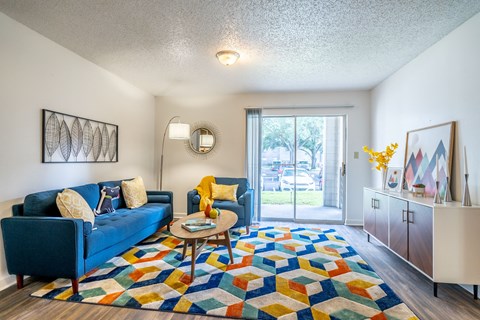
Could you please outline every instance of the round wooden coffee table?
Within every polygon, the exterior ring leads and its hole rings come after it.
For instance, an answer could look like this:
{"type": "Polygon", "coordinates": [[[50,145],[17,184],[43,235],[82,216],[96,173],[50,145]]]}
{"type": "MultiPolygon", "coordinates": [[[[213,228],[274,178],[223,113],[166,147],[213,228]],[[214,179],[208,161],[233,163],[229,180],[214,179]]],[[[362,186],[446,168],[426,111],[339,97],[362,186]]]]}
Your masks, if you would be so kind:
{"type": "Polygon", "coordinates": [[[191,258],[192,256],[191,269],[191,280],[193,283],[195,268],[195,261],[198,256],[207,243],[219,245],[225,245],[227,248],[229,253],[231,264],[234,261],[232,251],[229,233],[229,229],[234,226],[238,219],[238,217],[234,212],[227,210],[221,210],[221,214],[217,218],[211,220],[216,224],[215,228],[192,232],[182,228],[182,223],[184,223],[188,220],[197,218],[205,218],[203,211],[188,215],[176,221],[170,228],[170,232],[176,237],[184,240],[184,244],[182,256],[182,259],[185,259],[187,247],[190,243],[192,249],[191,258]],[[214,239],[208,239],[214,236],[217,237],[214,239]],[[219,237],[222,233],[224,237],[219,237]]]}

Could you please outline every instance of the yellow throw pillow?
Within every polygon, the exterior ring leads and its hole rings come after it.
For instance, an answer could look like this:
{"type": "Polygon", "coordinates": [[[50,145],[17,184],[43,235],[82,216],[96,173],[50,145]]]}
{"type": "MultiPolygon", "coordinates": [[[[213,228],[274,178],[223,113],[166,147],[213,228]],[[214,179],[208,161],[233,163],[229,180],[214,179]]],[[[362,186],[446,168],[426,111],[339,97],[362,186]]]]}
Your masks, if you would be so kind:
{"type": "Polygon", "coordinates": [[[87,222],[91,222],[93,226],[95,218],[93,211],[89,206],[85,199],[81,195],[75,191],[70,189],[64,189],[60,194],[59,192],[56,198],[56,203],[62,216],[68,218],[73,218],[82,219],[87,222]]]}
{"type": "Polygon", "coordinates": [[[238,186],[238,184],[232,185],[223,185],[212,183],[212,198],[215,200],[222,200],[237,201],[236,194],[238,186]]]}
{"type": "Polygon", "coordinates": [[[127,207],[131,209],[140,207],[148,202],[146,190],[144,184],[142,177],[138,177],[133,179],[129,181],[122,181],[121,186],[123,194],[127,207]]]}

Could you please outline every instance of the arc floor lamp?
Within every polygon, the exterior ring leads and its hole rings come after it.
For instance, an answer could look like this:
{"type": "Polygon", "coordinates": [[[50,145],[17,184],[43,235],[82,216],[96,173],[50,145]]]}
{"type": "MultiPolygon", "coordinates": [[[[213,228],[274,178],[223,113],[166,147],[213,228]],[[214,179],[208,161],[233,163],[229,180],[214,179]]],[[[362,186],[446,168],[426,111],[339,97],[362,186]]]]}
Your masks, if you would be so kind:
{"type": "Polygon", "coordinates": [[[162,190],[163,184],[163,165],[164,159],[165,141],[167,130],[169,133],[169,139],[176,140],[186,140],[190,139],[190,125],[178,122],[171,122],[176,119],[180,116],[173,116],[169,121],[166,127],[163,135],[160,168],[159,190],[162,190]]]}

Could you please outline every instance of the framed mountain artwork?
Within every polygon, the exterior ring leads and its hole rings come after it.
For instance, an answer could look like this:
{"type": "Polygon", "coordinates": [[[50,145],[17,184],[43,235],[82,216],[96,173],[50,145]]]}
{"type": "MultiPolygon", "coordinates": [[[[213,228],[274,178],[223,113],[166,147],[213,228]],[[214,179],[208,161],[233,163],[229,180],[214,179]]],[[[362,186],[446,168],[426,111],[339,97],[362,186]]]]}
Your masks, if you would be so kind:
{"type": "Polygon", "coordinates": [[[454,142],[455,122],[446,123],[424,128],[414,130],[407,132],[405,159],[405,183],[404,188],[411,191],[414,184],[425,184],[425,194],[428,196],[434,196],[436,187],[435,181],[439,180],[439,193],[442,199],[446,191],[447,179],[451,173],[453,146],[454,142]]]}

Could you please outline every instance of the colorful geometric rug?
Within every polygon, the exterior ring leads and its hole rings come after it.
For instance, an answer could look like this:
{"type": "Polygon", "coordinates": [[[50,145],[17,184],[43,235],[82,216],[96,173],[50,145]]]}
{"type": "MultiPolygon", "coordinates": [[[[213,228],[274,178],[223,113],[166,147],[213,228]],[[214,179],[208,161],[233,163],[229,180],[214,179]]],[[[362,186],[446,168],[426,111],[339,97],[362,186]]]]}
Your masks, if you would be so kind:
{"type": "Polygon", "coordinates": [[[357,319],[393,320],[418,319],[349,244],[332,229],[326,230],[298,228],[292,229],[281,227],[252,228],[248,236],[242,231],[232,231],[232,245],[235,263],[230,265],[226,247],[207,247],[197,259],[196,265],[195,280],[190,284],[190,256],[181,261],[183,242],[164,231],[156,234],[130,250],[100,266],[81,279],[78,294],[73,295],[69,280],[60,279],[31,294],[36,297],[97,304],[237,318],[256,319],[328,319],[336,320],[357,319]]]}

